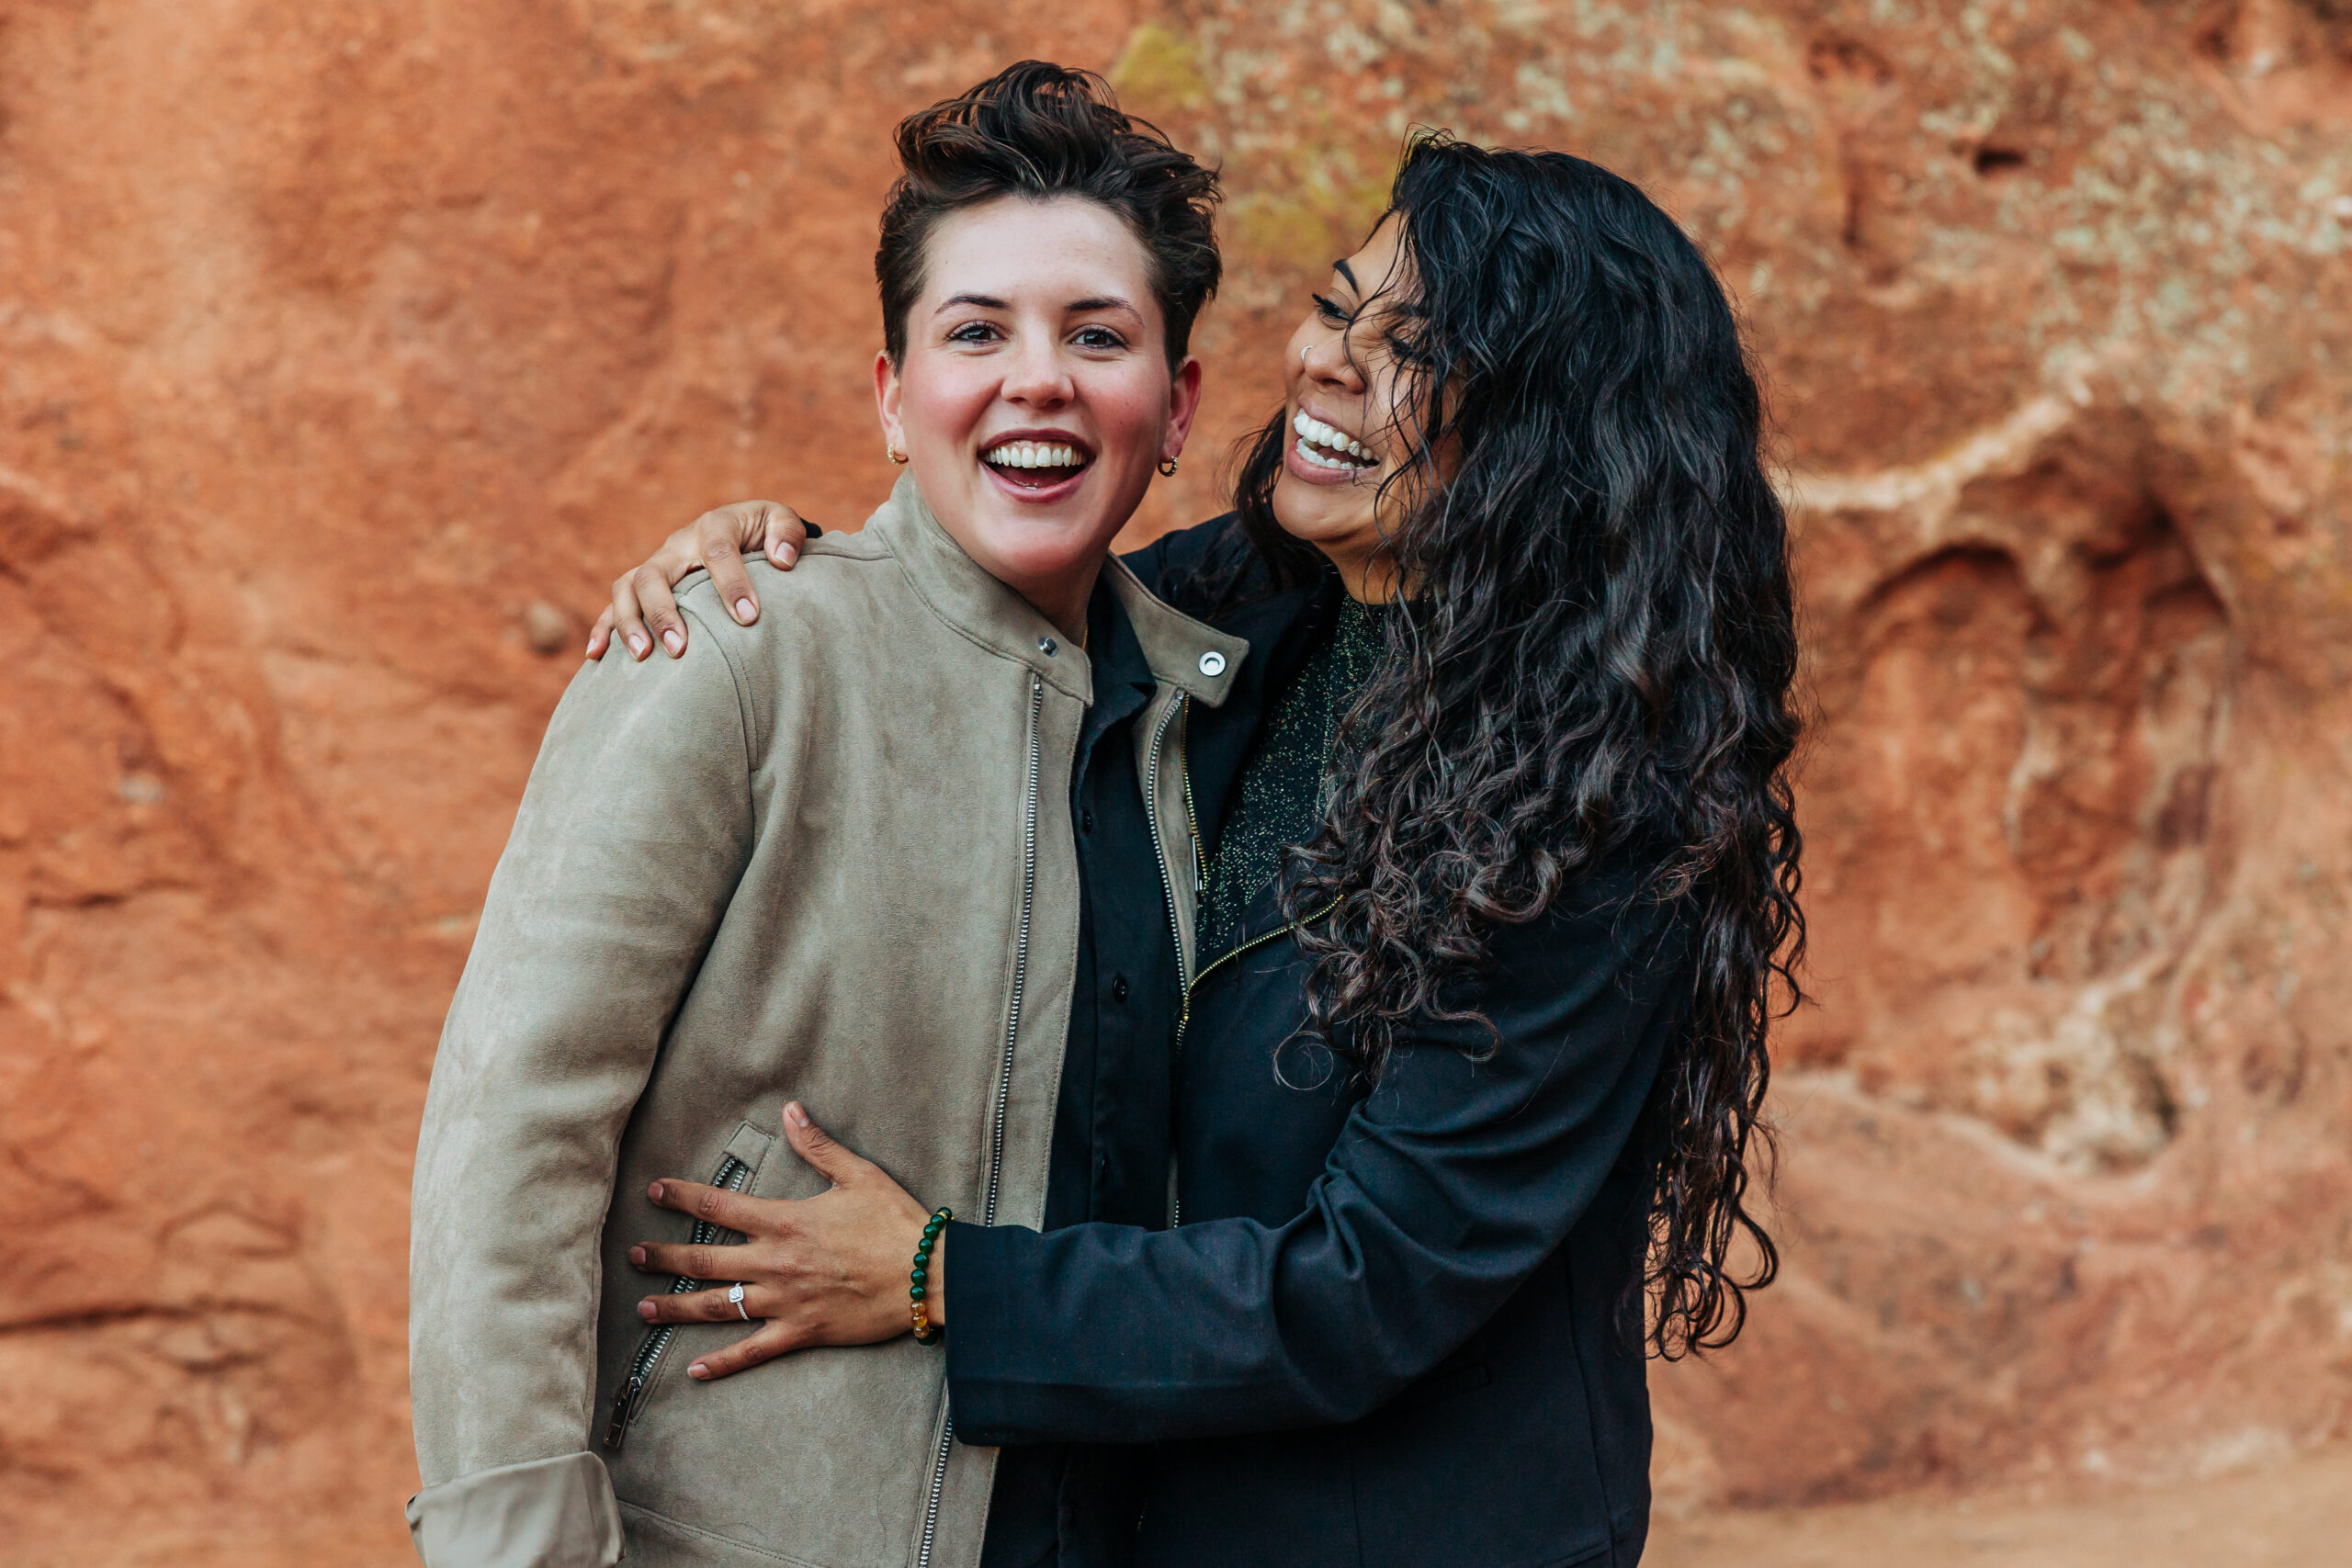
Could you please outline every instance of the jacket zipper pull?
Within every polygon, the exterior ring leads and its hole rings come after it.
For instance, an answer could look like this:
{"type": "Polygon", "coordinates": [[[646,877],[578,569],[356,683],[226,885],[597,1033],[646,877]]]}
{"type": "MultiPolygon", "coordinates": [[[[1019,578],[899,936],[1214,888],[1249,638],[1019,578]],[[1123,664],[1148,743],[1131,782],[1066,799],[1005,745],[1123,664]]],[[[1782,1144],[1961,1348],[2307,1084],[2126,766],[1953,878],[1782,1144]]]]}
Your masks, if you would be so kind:
{"type": "Polygon", "coordinates": [[[617,1451],[622,1446],[626,1435],[631,1405],[644,1385],[642,1377],[631,1374],[616,1393],[602,1444],[607,1450],[617,1451]]]}

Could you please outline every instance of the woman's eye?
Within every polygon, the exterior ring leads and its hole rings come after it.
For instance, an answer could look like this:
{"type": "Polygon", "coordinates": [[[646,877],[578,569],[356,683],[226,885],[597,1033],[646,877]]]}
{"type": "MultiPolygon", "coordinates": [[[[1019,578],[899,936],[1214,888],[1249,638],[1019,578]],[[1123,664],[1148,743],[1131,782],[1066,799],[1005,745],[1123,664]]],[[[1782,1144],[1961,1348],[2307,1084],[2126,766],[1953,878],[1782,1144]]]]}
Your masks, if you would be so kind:
{"type": "Polygon", "coordinates": [[[1352,321],[1352,316],[1331,299],[1317,293],[1310,295],[1318,314],[1326,322],[1337,326],[1345,326],[1352,321]]]}
{"type": "Polygon", "coordinates": [[[1080,330],[1076,336],[1077,344],[1082,347],[1095,349],[1114,349],[1125,347],[1125,342],[1119,334],[1110,329],[1102,327],[1087,327],[1080,330]]]}
{"type": "Polygon", "coordinates": [[[962,343],[983,343],[993,341],[997,334],[996,327],[992,323],[982,321],[966,322],[948,333],[948,341],[962,343]]]}

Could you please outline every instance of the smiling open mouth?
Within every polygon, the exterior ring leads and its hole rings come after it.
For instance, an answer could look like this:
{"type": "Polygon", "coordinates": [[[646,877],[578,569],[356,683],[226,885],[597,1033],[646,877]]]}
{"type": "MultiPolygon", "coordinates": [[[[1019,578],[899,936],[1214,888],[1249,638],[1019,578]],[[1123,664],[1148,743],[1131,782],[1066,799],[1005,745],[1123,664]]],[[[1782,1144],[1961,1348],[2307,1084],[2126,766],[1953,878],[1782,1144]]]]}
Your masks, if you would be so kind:
{"type": "Polygon", "coordinates": [[[1360,472],[1377,467],[1377,458],[1360,443],[1300,411],[1295,416],[1291,425],[1297,439],[1295,449],[1303,460],[1317,467],[1346,472],[1360,472]]]}
{"type": "Polygon", "coordinates": [[[981,460],[1015,486],[1044,491],[1076,477],[1092,462],[1091,454],[1075,444],[1029,440],[1010,440],[983,451],[981,460]]]}

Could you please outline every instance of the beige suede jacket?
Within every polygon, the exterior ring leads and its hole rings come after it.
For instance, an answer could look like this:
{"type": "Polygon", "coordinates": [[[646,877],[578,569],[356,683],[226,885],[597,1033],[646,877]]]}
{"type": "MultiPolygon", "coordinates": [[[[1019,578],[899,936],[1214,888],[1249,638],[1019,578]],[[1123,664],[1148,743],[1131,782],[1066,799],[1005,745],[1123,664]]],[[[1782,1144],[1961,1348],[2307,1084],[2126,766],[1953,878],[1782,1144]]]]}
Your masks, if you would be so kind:
{"type": "MultiPolygon", "coordinates": [[[[684,1375],[691,1359],[743,1333],[732,1325],[647,1329],[634,1303],[665,1284],[629,1267],[633,1241],[685,1235],[687,1222],[643,1197],[652,1178],[695,1176],[765,1197],[809,1197],[824,1184],[777,1136],[787,1098],[931,1205],[984,1223],[1038,1224],[1076,963],[1080,881],[1069,813],[1069,773],[1091,682],[1087,655],[959,549],[905,479],[862,532],[814,540],[789,576],[756,565],[765,615],[747,629],[725,615],[706,579],[681,599],[694,626],[685,656],[637,663],[615,651],[577,676],[551,720],[442,1036],[425,1109],[413,1187],[411,1346],[415,1434],[424,1487],[407,1506],[413,1540],[429,1568],[601,1568],[620,1559],[654,1568],[972,1568],[979,1555],[996,1452],[954,1442],[940,1353],[905,1337],[876,1348],[805,1350],[706,1385],[684,1375]]],[[[1221,703],[1248,649],[1159,604],[1115,559],[1106,567],[1159,684],[1135,733],[1185,971],[1190,973],[1195,846],[1182,793],[1185,705],[1221,703]]]]}

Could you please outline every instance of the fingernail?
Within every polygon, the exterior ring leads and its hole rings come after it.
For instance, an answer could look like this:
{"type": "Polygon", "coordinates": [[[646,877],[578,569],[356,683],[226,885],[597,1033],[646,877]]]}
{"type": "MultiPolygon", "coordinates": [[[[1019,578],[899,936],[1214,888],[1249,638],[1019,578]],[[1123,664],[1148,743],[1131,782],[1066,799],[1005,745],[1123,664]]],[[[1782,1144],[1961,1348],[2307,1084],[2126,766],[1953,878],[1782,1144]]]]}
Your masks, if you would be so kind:
{"type": "Polygon", "coordinates": [[[748,625],[756,619],[757,608],[752,599],[747,596],[739,599],[734,603],[738,620],[741,624],[748,625]]]}
{"type": "Polygon", "coordinates": [[[779,564],[787,570],[797,559],[798,551],[789,544],[779,547],[781,558],[779,564]]]}
{"type": "Polygon", "coordinates": [[[676,657],[682,649],[683,641],[678,632],[674,630],[664,631],[662,640],[664,646],[673,657],[676,657]]]}
{"type": "Polygon", "coordinates": [[[634,654],[640,659],[645,656],[648,649],[647,642],[642,637],[632,634],[628,640],[634,654]]]}
{"type": "Polygon", "coordinates": [[[664,1188],[662,1183],[658,1181],[651,1184],[649,1190],[649,1198],[657,1202],[662,1201],[664,1194],[664,1188]]]}
{"type": "Polygon", "coordinates": [[[641,1319],[650,1322],[653,1320],[656,1314],[656,1303],[650,1299],[640,1300],[638,1311],[641,1319]]]}
{"type": "Polygon", "coordinates": [[[707,1366],[703,1363],[698,1361],[691,1365],[689,1371],[690,1376],[698,1380],[706,1379],[707,1375],[707,1366]]]}
{"type": "Polygon", "coordinates": [[[810,1125],[809,1120],[805,1111],[797,1102],[788,1102],[785,1110],[785,1116],[795,1126],[805,1129],[810,1125]]]}
{"type": "Polygon", "coordinates": [[[628,1254],[629,1259],[633,1266],[643,1267],[646,1261],[646,1255],[643,1247],[638,1246],[631,1248],[628,1254]]]}

